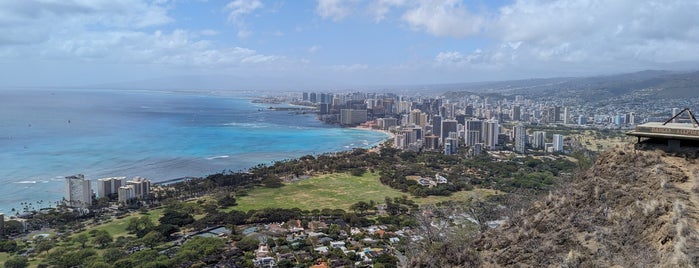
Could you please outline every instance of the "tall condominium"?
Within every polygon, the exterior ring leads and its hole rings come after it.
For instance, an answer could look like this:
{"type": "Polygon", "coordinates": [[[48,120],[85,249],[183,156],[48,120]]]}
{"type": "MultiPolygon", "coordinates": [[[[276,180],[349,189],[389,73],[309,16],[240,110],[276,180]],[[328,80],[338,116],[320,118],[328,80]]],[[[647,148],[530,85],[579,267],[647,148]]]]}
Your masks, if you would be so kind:
{"type": "Polygon", "coordinates": [[[132,181],[127,181],[127,185],[131,185],[134,186],[135,196],[136,198],[143,199],[147,199],[150,192],[150,190],[151,182],[148,180],[144,178],[140,177],[136,177],[131,180],[132,181]]]}
{"type": "Polygon", "coordinates": [[[443,143],[446,138],[448,138],[450,133],[453,132],[457,132],[457,128],[458,124],[457,120],[451,119],[446,119],[441,121],[441,139],[443,143]]]}
{"type": "Polygon", "coordinates": [[[134,185],[125,185],[127,186],[123,186],[119,187],[118,192],[118,202],[123,203],[127,203],[129,200],[136,199],[135,189],[134,185]]]}
{"type": "Polygon", "coordinates": [[[109,178],[103,178],[97,180],[98,195],[101,199],[101,197],[108,197],[114,194],[118,194],[118,190],[121,186],[125,185],[126,177],[111,177],[109,178]]]}
{"type": "Polygon", "coordinates": [[[546,136],[546,132],[542,131],[535,131],[532,136],[533,140],[532,141],[532,146],[537,149],[545,149],[546,136]]]}
{"type": "Polygon", "coordinates": [[[491,150],[495,149],[498,144],[499,128],[499,122],[496,120],[489,120],[485,122],[484,131],[484,141],[486,148],[490,149],[491,150]]]}
{"type": "Polygon", "coordinates": [[[438,115],[434,115],[432,118],[432,133],[439,138],[442,138],[442,116],[438,115]]]}
{"type": "Polygon", "coordinates": [[[527,139],[526,130],[525,126],[520,124],[520,125],[515,126],[513,130],[514,134],[515,145],[514,148],[515,152],[520,153],[525,153],[526,151],[526,145],[527,139]]]}
{"type": "Polygon", "coordinates": [[[483,122],[479,120],[467,120],[465,126],[465,146],[472,146],[478,143],[482,143],[483,122]]]}
{"type": "Polygon", "coordinates": [[[361,123],[363,123],[367,121],[367,110],[344,109],[341,109],[340,117],[340,121],[341,125],[351,126],[352,125],[357,125],[361,123]]]}
{"type": "Polygon", "coordinates": [[[92,203],[92,192],[90,180],[85,179],[83,174],[77,174],[77,175],[65,177],[66,181],[66,197],[67,205],[71,207],[85,208],[89,207],[92,203]]]}
{"type": "Polygon", "coordinates": [[[559,134],[554,134],[553,137],[553,151],[556,152],[563,152],[563,139],[564,139],[563,135],[559,134]]]}

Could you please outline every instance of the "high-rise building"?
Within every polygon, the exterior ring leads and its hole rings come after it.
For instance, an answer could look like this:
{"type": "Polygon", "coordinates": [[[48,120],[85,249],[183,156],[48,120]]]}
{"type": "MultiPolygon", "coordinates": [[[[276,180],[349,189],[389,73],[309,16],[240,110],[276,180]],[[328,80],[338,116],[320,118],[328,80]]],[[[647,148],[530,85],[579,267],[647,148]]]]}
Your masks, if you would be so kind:
{"type": "Polygon", "coordinates": [[[452,144],[447,142],[445,142],[444,147],[444,155],[452,155],[452,144]]]}
{"type": "Polygon", "coordinates": [[[521,121],[521,106],[517,105],[514,105],[512,108],[512,120],[515,121],[521,121]]]}
{"type": "Polygon", "coordinates": [[[560,122],[561,120],[561,107],[559,106],[555,106],[554,109],[554,122],[560,122]]]}
{"type": "Polygon", "coordinates": [[[626,122],[629,124],[634,125],[636,120],[635,118],[635,114],[632,112],[631,112],[627,114],[627,118],[626,122]]]}
{"type": "Polygon", "coordinates": [[[397,126],[397,119],[395,118],[380,118],[378,119],[377,120],[377,126],[381,129],[386,130],[392,127],[397,126]]]}
{"type": "Polygon", "coordinates": [[[578,118],[578,125],[586,125],[587,123],[587,117],[582,115],[579,115],[578,118]]]}
{"type": "Polygon", "coordinates": [[[483,122],[479,120],[467,120],[465,126],[465,146],[472,146],[478,143],[482,143],[483,122]]]}
{"type": "Polygon", "coordinates": [[[526,130],[525,126],[520,124],[520,125],[515,126],[513,130],[514,134],[514,140],[515,142],[514,151],[518,153],[525,153],[526,151],[526,145],[527,139],[526,130]]]}
{"type": "Polygon", "coordinates": [[[426,150],[434,151],[439,149],[439,137],[433,134],[431,135],[426,135],[424,138],[424,144],[423,144],[426,150]]]}
{"type": "Polygon", "coordinates": [[[563,124],[565,125],[569,124],[569,118],[568,111],[568,107],[564,107],[563,109],[563,113],[562,117],[563,115],[562,121],[563,119],[563,124]]]}
{"type": "Polygon", "coordinates": [[[538,149],[545,149],[546,136],[546,132],[544,131],[534,131],[532,135],[533,140],[532,141],[532,147],[538,149]]]}
{"type": "Polygon", "coordinates": [[[303,101],[307,101],[309,100],[309,96],[308,92],[303,92],[302,95],[302,99],[303,101]]]}
{"type": "Polygon", "coordinates": [[[309,95],[309,101],[312,103],[316,103],[317,101],[317,94],[315,92],[311,92],[309,95]]]}
{"type": "Polygon", "coordinates": [[[118,192],[118,202],[121,203],[127,203],[129,200],[136,199],[135,186],[130,184],[130,185],[123,186],[119,187],[118,192]]]}
{"type": "Polygon", "coordinates": [[[367,110],[344,109],[341,109],[340,118],[340,124],[346,126],[357,125],[361,123],[363,123],[367,121],[367,110]]]}
{"type": "Polygon", "coordinates": [[[134,189],[135,197],[139,199],[148,199],[148,198],[150,191],[151,182],[148,180],[144,178],[140,177],[136,177],[131,180],[132,181],[127,181],[127,185],[131,185],[134,189]]]}
{"type": "Polygon", "coordinates": [[[71,207],[84,208],[91,206],[92,202],[92,192],[90,180],[85,179],[83,174],[77,174],[77,175],[65,177],[66,181],[66,198],[67,205],[71,207]]]}
{"type": "Polygon", "coordinates": [[[442,137],[442,116],[438,115],[434,115],[432,118],[432,133],[441,139],[442,137]]]}
{"type": "MultiPolygon", "coordinates": [[[[672,113],[670,117],[674,117],[676,115],[680,112],[680,109],[678,108],[672,108],[672,113]]],[[[671,121],[674,123],[676,123],[678,119],[676,118],[671,121]]]]}
{"type": "Polygon", "coordinates": [[[553,137],[553,149],[551,149],[555,152],[563,152],[563,135],[559,134],[554,134],[553,137]]]}
{"type": "Polygon", "coordinates": [[[448,138],[450,133],[453,132],[457,132],[458,123],[456,120],[452,119],[444,119],[446,120],[442,120],[441,125],[441,137],[440,137],[443,143],[446,138],[448,138]]]}
{"type": "Polygon", "coordinates": [[[485,122],[485,125],[483,129],[484,135],[484,141],[486,148],[490,149],[491,150],[495,149],[498,144],[499,128],[499,122],[496,120],[489,120],[485,122]]]}
{"type": "Polygon", "coordinates": [[[126,177],[112,177],[99,179],[97,181],[98,197],[107,197],[114,194],[118,194],[118,190],[121,186],[125,185],[126,177]]]}

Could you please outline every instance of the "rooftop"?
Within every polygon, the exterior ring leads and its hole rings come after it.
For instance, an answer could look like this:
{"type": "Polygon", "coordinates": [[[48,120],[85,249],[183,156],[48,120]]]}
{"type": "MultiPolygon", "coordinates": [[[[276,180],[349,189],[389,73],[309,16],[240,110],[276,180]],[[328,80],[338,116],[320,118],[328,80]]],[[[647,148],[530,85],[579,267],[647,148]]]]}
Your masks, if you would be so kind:
{"type": "Polygon", "coordinates": [[[651,122],[637,126],[633,131],[627,133],[627,135],[634,136],[641,138],[677,139],[680,140],[692,140],[699,141],[699,126],[695,124],[685,123],[668,123],[664,124],[659,122],[651,122]]]}

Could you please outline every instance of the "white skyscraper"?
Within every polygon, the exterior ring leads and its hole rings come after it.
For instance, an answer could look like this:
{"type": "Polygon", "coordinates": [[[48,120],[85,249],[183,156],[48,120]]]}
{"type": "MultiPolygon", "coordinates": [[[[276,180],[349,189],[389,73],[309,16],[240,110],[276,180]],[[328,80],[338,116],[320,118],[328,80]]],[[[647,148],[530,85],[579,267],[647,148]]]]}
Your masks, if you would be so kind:
{"type": "Polygon", "coordinates": [[[563,116],[562,120],[564,125],[568,125],[569,124],[569,120],[568,107],[564,107],[563,116]]]}
{"type": "Polygon", "coordinates": [[[100,198],[104,197],[108,197],[108,196],[113,194],[117,194],[119,187],[125,185],[126,177],[112,177],[110,178],[103,178],[97,180],[97,185],[98,191],[97,193],[100,198]]]}
{"type": "Polygon", "coordinates": [[[525,153],[527,140],[526,129],[524,125],[518,125],[514,127],[514,136],[515,144],[514,148],[515,152],[520,153],[525,153]]]}
{"type": "Polygon", "coordinates": [[[132,181],[127,181],[127,185],[130,185],[134,187],[135,197],[141,199],[147,199],[150,192],[150,188],[151,184],[150,181],[144,178],[140,177],[136,177],[131,180],[132,181]]]}
{"type": "Polygon", "coordinates": [[[554,134],[553,137],[553,151],[556,152],[563,152],[563,135],[559,134],[554,134]]]}
{"type": "Polygon", "coordinates": [[[499,122],[496,120],[490,120],[485,122],[484,133],[485,138],[484,139],[485,146],[490,150],[493,150],[498,145],[499,127],[499,122]]]}
{"type": "Polygon", "coordinates": [[[70,176],[66,177],[66,197],[67,205],[73,207],[85,208],[89,207],[92,203],[92,192],[90,180],[86,180],[82,174],[76,174],[78,175],[70,176]]]}
{"type": "Polygon", "coordinates": [[[537,149],[545,149],[546,133],[547,132],[541,131],[535,131],[533,134],[532,146],[537,149]]]}

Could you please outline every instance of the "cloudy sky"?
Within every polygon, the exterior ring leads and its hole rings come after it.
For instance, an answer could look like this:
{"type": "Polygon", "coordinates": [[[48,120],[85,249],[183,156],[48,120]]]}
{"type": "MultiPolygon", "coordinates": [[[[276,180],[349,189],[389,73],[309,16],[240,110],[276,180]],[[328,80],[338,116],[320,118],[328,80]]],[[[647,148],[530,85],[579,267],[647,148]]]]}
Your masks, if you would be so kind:
{"type": "Polygon", "coordinates": [[[258,82],[270,86],[300,87],[318,85],[333,86],[447,83],[544,77],[596,75],[654,69],[699,70],[699,1],[693,0],[348,0],[291,1],[233,0],[2,0],[0,6],[0,86],[54,86],[93,85],[145,81],[187,81],[192,85],[219,79],[219,83],[202,83],[212,87],[247,87],[258,82]]]}

